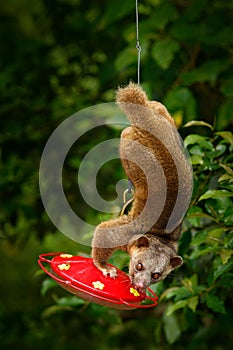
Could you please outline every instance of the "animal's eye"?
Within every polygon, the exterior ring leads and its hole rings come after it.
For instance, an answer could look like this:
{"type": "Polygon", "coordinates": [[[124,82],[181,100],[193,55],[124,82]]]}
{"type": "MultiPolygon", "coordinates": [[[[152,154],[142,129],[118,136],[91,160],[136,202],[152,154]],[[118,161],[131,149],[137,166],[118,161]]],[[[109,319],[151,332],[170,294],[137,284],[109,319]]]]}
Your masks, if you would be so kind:
{"type": "Polygon", "coordinates": [[[138,263],[136,266],[136,270],[141,271],[145,268],[144,267],[142,263],[138,263]]]}
{"type": "Polygon", "coordinates": [[[161,275],[160,273],[156,272],[157,273],[152,273],[151,277],[156,280],[157,278],[158,280],[161,275]]]}

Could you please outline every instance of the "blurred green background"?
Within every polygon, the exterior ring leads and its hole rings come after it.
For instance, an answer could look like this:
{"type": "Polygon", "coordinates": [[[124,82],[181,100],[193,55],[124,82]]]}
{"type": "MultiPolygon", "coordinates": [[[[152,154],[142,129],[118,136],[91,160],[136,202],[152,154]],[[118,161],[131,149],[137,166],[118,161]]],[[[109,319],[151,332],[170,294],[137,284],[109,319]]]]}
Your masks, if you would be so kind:
{"type": "MultiPolygon", "coordinates": [[[[140,42],[142,47],[141,82],[149,97],[163,102],[173,116],[190,152],[194,170],[194,196],[185,223],[180,249],[186,264],[172,277],[154,288],[161,297],[160,305],[153,310],[119,312],[83,302],[50,283],[36,266],[39,253],[54,251],[89,254],[91,248],[79,246],[57,231],[45,213],[40,197],[38,181],[40,158],[47,140],[56,127],[73,113],[96,104],[114,101],[116,87],[137,80],[137,59],[135,21],[135,2],[131,0],[48,0],[11,0],[0,3],[0,181],[1,200],[0,217],[1,286],[0,291],[0,349],[37,349],[48,348],[61,350],[88,349],[212,349],[217,350],[230,349],[232,345],[232,254],[233,250],[232,169],[233,138],[231,133],[233,122],[233,1],[207,0],[149,0],[139,1],[139,20],[140,42]],[[189,124],[192,120],[205,121],[207,126],[197,123],[189,124]]],[[[84,204],[78,190],[74,189],[78,168],[83,156],[97,143],[113,137],[119,137],[119,130],[106,127],[93,136],[87,135],[82,138],[78,151],[70,150],[64,171],[64,187],[69,202],[82,218],[95,225],[106,217],[84,204]]],[[[110,163],[98,180],[99,191],[109,200],[114,196],[115,183],[124,176],[119,162],[110,163]]],[[[121,267],[125,265],[126,257],[118,254],[112,260],[121,267]]]]}

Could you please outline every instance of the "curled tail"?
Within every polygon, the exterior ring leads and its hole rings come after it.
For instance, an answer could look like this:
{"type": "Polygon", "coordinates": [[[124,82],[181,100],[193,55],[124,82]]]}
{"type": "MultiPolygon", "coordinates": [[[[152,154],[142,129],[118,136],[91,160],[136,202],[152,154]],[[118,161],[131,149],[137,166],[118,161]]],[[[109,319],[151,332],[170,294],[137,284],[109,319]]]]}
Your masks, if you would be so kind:
{"type": "Polygon", "coordinates": [[[130,83],[127,87],[118,89],[116,96],[116,102],[129,119],[132,125],[122,132],[120,150],[123,165],[126,173],[133,183],[135,188],[135,199],[131,213],[133,217],[137,217],[145,206],[146,201],[148,203],[144,218],[151,218],[149,225],[156,231],[171,232],[180,224],[185,213],[188,208],[192,192],[192,170],[184,151],[183,144],[178,133],[174,122],[165,106],[156,101],[149,101],[145,93],[139,85],[130,83]]]}
{"type": "Polygon", "coordinates": [[[139,127],[142,123],[143,118],[143,123],[148,125],[154,122],[155,114],[166,119],[174,126],[175,126],[174,120],[171,117],[165,106],[160,103],[156,101],[149,101],[146,94],[143,90],[140,85],[131,82],[129,85],[123,88],[119,88],[116,94],[116,101],[119,106],[126,115],[131,123],[139,127]]]}

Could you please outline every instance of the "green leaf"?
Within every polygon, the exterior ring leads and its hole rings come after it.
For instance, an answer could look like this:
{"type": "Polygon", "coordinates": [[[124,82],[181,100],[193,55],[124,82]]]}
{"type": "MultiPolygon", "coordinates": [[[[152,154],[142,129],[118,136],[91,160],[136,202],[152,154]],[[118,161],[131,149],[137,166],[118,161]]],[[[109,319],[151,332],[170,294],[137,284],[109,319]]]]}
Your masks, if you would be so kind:
{"type": "Polygon", "coordinates": [[[162,294],[160,297],[160,301],[164,299],[168,300],[169,299],[176,295],[178,290],[179,290],[179,287],[173,287],[166,289],[162,294]]]}
{"type": "Polygon", "coordinates": [[[180,111],[185,112],[187,120],[188,119],[189,120],[194,118],[196,114],[196,102],[191,90],[185,87],[176,87],[167,92],[169,93],[165,96],[164,103],[170,112],[173,113],[179,110],[180,111]]]}
{"type": "Polygon", "coordinates": [[[233,205],[231,200],[231,205],[225,210],[223,218],[224,222],[227,226],[229,225],[233,225],[233,205]]]}
{"type": "Polygon", "coordinates": [[[208,236],[208,231],[206,230],[202,230],[204,231],[200,231],[196,232],[196,233],[192,240],[192,244],[198,245],[206,241],[206,240],[208,236]]]}
{"type": "Polygon", "coordinates": [[[187,127],[200,126],[204,126],[210,128],[212,130],[213,130],[213,126],[206,122],[202,121],[192,120],[194,121],[191,121],[187,123],[184,125],[183,126],[183,127],[187,127]]]}
{"type": "Polygon", "coordinates": [[[224,304],[224,302],[216,296],[212,294],[207,294],[204,298],[208,307],[215,312],[221,313],[225,314],[226,312],[224,304]]]}
{"type": "Polygon", "coordinates": [[[190,309],[194,312],[195,312],[199,301],[198,296],[195,296],[188,299],[188,304],[187,304],[190,309]]]}
{"type": "Polygon", "coordinates": [[[169,344],[172,344],[180,337],[181,333],[179,323],[175,315],[173,314],[169,316],[168,316],[165,314],[163,318],[163,324],[164,328],[165,336],[169,344]]]}
{"type": "Polygon", "coordinates": [[[164,284],[163,280],[159,282],[150,286],[150,289],[152,289],[156,295],[161,295],[164,290],[164,284]]]}
{"type": "Polygon", "coordinates": [[[222,249],[220,252],[220,256],[222,263],[222,264],[226,264],[229,260],[231,257],[233,253],[233,250],[231,249],[222,249]]]}
{"type": "Polygon", "coordinates": [[[231,230],[226,236],[225,234],[224,241],[224,245],[226,245],[229,249],[233,249],[233,230],[231,230]]]}
{"type": "Polygon", "coordinates": [[[124,17],[129,13],[133,11],[133,7],[131,3],[131,2],[126,1],[122,0],[118,0],[117,2],[109,2],[108,5],[107,9],[104,15],[103,16],[102,20],[105,26],[110,24],[111,23],[115,22],[124,17]]]}
{"type": "Polygon", "coordinates": [[[203,158],[203,156],[197,155],[191,155],[191,164],[194,165],[202,165],[204,163],[203,158]]]}
{"type": "Polygon", "coordinates": [[[182,256],[186,255],[185,254],[189,249],[192,237],[192,235],[191,230],[186,230],[186,232],[185,230],[179,240],[179,251],[182,256]]]}
{"type": "Polygon", "coordinates": [[[224,216],[229,207],[232,207],[232,200],[229,196],[225,197],[210,198],[205,202],[205,206],[210,215],[213,215],[220,219],[222,219],[224,216]]]}
{"type": "Polygon", "coordinates": [[[192,291],[188,290],[185,286],[181,287],[173,287],[168,289],[161,295],[160,300],[160,301],[164,299],[167,300],[172,298],[175,297],[175,302],[181,300],[179,299],[184,299],[189,297],[192,296],[192,291]]]}
{"type": "Polygon", "coordinates": [[[220,164],[221,167],[224,168],[227,173],[233,178],[233,170],[228,166],[224,164],[220,164]]]}
{"type": "Polygon", "coordinates": [[[211,279],[210,282],[215,282],[217,278],[218,278],[223,274],[228,271],[231,270],[231,269],[233,265],[233,259],[232,259],[226,263],[222,265],[219,264],[216,270],[215,270],[211,279]]]}
{"type": "Polygon", "coordinates": [[[212,244],[219,245],[222,238],[223,238],[224,230],[223,228],[217,228],[210,230],[208,233],[208,242],[212,244]]]}
{"type": "Polygon", "coordinates": [[[200,249],[200,247],[196,250],[191,253],[190,258],[190,259],[194,259],[200,256],[205,255],[209,253],[214,253],[219,251],[220,249],[220,247],[212,246],[211,247],[205,248],[201,247],[200,249]]]}
{"type": "Polygon", "coordinates": [[[232,132],[228,131],[223,131],[219,132],[216,132],[216,135],[218,135],[222,137],[224,139],[229,143],[232,145],[233,145],[233,136],[232,132]]]}
{"type": "Polygon", "coordinates": [[[71,297],[64,297],[57,300],[57,304],[61,306],[67,306],[74,307],[79,306],[84,304],[85,302],[84,300],[78,297],[74,296],[69,296],[71,297]]]}
{"type": "Polygon", "coordinates": [[[177,303],[171,304],[169,305],[166,310],[166,316],[170,316],[173,312],[179,309],[183,308],[188,305],[188,300],[186,299],[187,300],[182,300],[175,302],[177,303]]]}
{"type": "Polygon", "coordinates": [[[199,227],[201,218],[203,214],[202,209],[200,207],[196,206],[193,206],[189,208],[186,216],[187,216],[188,221],[190,222],[192,226],[199,227]]]}
{"type": "Polygon", "coordinates": [[[152,49],[152,56],[160,67],[163,69],[167,69],[169,67],[175,56],[175,54],[179,49],[179,44],[175,41],[169,38],[159,41],[155,44],[154,45],[152,49]]]}
{"type": "Polygon", "coordinates": [[[195,134],[190,134],[185,138],[184,143],[185,147],[186,147],[193,144],[197,144],[203,148],[208,150],[213,151],[213,146],[212,144],[206,137],[195,134]]]}
{"type": "Polygon", "coordinates": [[[182,78],[186,86],[187,85],[191,85],[198,82],[204,82],[206,81],[214,84],[219,74],[227,68],[229,64],[228,61],[224,60],[213,60],[211,61],[207,61],[199,67],[188,72],[182,74],[182,78]]]}
{"type": "Polygon", "coordinates": [[[219,177],[218,182],[221,183],[227,181],[229,181],[230,182],[233,178],[232,176],[226,173],[227,174],[223,174],[223,175],[219,177]]]}
{"type": "Polygon", "coordinates": [[[183,283],[186,287],[187,288],[190,290],[191,289],[192,291],[194,287],[197,287],[198,283],[198,277],[196,273],[194,274],[189,278],[185,278],[183,279],[183,283]]]}
{"type": "Polygon", "coordinates": [[[41,293],[44,296],[47,292],[50,289],[57,286],[57,284],[54,280],[50,278],[46,278],[43,282],[42,284],[41,293]]]}
{"type": "Polygon", "coordinates": [[[53,305],[49,307],[44,310],[42,314],[42,317],[45,318],[45,319],[50,317],[53,316],[53,315],[63,311],[72,311],[72,308],[70,307],[57,305],[53,305]]]}
{"type": "Polygon", "coordinates": [[[217,158],[224,154],[227,150],[227,145],[224,143],[219,143],[216,147],[214,151],[214,158],[217,158]]]}
{"type": "Polygon", "coordinates": [[[210,198],[232,197],[233,196],[233,192],[231,192],[224,190],[208,190],[207,192],[200,197],[198,201],[200,201],[210,198]]]}
{"type": "Polygon", "coordinates": [[[192,226],[198,227],[200,226],[203,219],[211,220],[212,221],[216,221],[216,219],[212,217],[212,216],[202,212],[202,209],[196,206],[193,206],[188,210],[187,217],[192,226]]]}
{"type": "Polygon", "coordinates": [[[135,48],[133,48],[129,47],[121,51],[119,55],[117,57],[115,61],[115,66],[117,70],[117,71],[121,71],[128,67],[132,64],[135,64],[137,61],[137,52],[135,48]]]}
{"type": "Polygon", "coordinates": [[[233,226],[233,217],[232,208],[228,208],[225,213],[223,220],[225,225],[228,226],[233,226]],[[228,212],[231,211],[231,212],[228,216],[228,212]]]}
{"type": "MultiPolygon", "coordinates": [[[[168,23],[174,21],[177,17],[178,15],[176,7],[171,4],[167,2],[165,2],[158,7],[151,13],[151,20],[153,24],[153,27],[162,30],[166,27],[168,23]]],[[[151,3],[152,1],[156,5],[157,5],[162,2],[157,0],[150,0],[151,3]]]]}
{"type": "Polygon", "coordinates": [[[205,153],[203,149],[198,145],[194,145],[193,147],[189,149],[189,154],[191,155],[200,156],[201,158],[205,156],[205,153]]]}

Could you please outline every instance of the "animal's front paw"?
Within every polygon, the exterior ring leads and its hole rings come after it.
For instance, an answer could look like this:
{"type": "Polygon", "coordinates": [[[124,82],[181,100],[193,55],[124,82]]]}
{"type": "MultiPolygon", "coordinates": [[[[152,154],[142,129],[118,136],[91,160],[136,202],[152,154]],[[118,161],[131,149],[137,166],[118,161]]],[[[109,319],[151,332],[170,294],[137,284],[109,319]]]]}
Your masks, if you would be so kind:
{"type": "Polygon", "coordinates": [[[108,267],[101,269],[104,276],[110,276],[112,278],[116,278],[117,276],[117,272],[115,268],[113,267],[108,267]]]}

